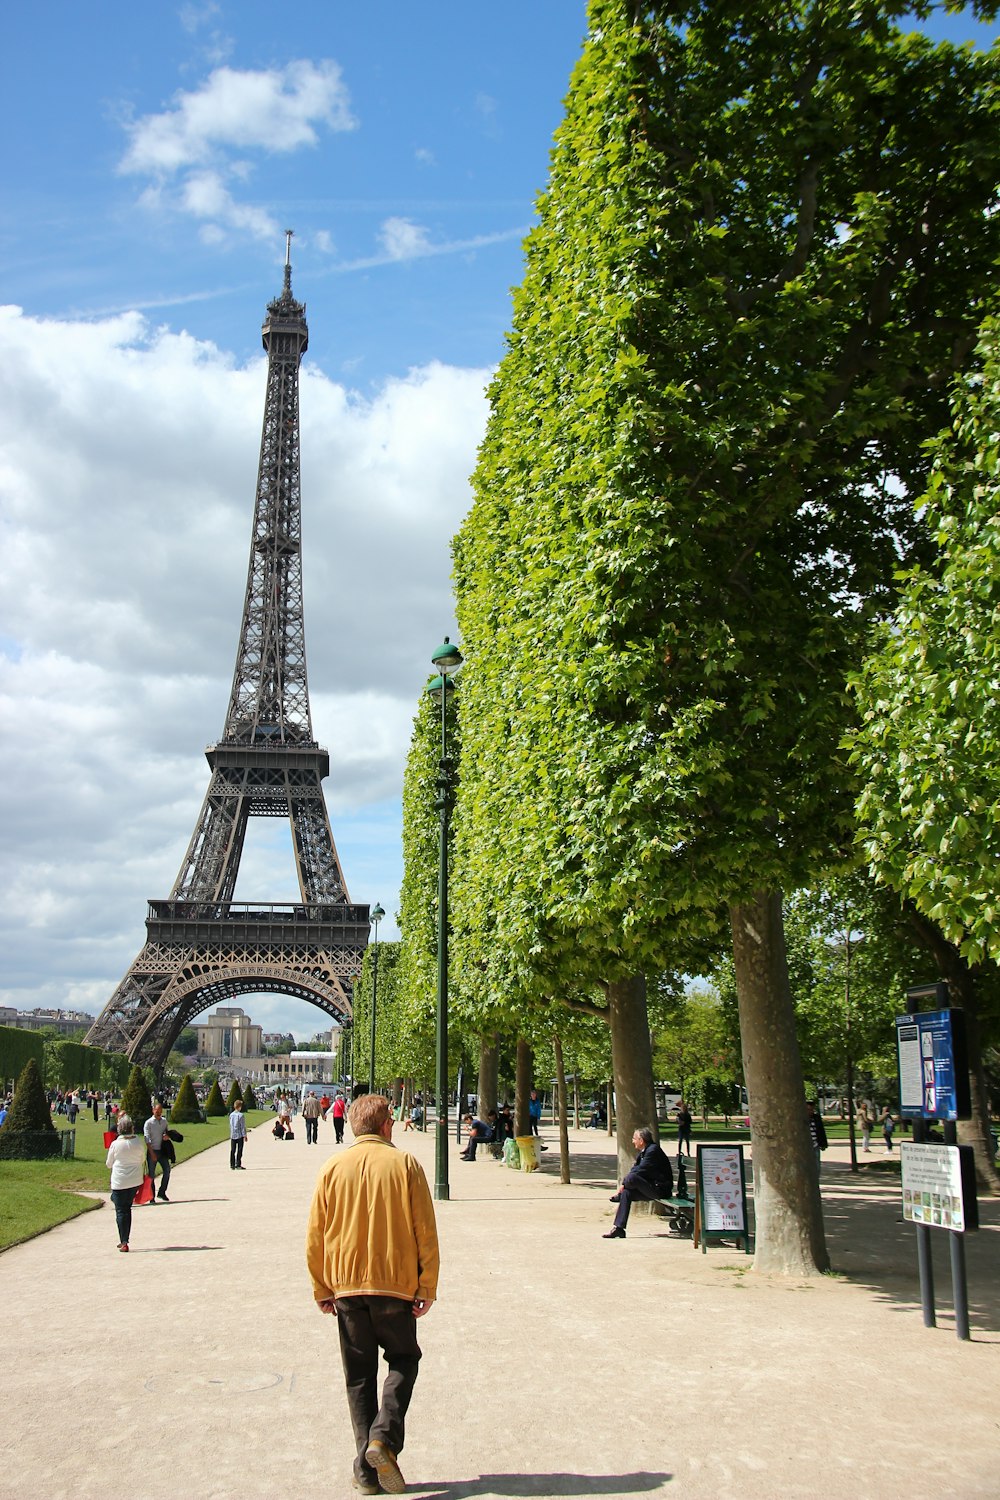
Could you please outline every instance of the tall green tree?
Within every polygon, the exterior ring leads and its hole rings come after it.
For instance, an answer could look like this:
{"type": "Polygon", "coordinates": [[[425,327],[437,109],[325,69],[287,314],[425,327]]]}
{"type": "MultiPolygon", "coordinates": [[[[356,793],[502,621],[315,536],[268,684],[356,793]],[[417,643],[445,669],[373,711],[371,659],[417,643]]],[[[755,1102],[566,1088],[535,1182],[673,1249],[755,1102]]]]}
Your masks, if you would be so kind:
{"type": "Polygon", "coordinates": [[[623,1131],[649,1115],[652,1082],[643,972],[674,965],[679,941],[730,926],[738,988],[744,1071],[753,1109],[759,1269],[804,1275],[827,1266],[815,1164],[802,1115],[802,1075],[781,922],[781,892],[806,883],[850,840],[853,786],[839,746],[849,715],[845,685],[872,616],[892,603],[894,563],[919,537],[909,501],[927,476],[923,440],[942,424],[947,379],[969,359],[999,252],[997,56],[933,43],[899,24],[911,6],[853,0],[667,3],[591,0],[589,41],[574,75],[503,364],[491,390],[491,416],[475,479],[475,503],[455,549],[465,654],[459,841],[469,883],[461,915],[475,959],[530,996],[605,988],[623,1131]]]}
{"type": "Polygon", "coordinates": [[[145,1123],[152,1113],[152,1099],[147,1078],[141,1066],[135,1063],[132,1068],[120,1102],[120,1110],[131,1118],[138,1134],[141,1134],[145,1123]]]}
{"type": "Polygon", "coordinates": [[[920,509],[936,548],[931,560],[907,570],[900,602],[881,632],[856,684],[862,724],[849,741],[862,779],[858,803],[862,846],[874,873],[912,903],[912,926],[933,954],[939,974],[949,982],[954,1003],[967,1011],[974,1121],[961,1134],[976,1147],[980,1186],[998,1190],[989,1133],[987,1086],[982,1064],[983,1041],[996,1040],[999,951],[997,871],[1000,860],[1000,735],[997,711],[1000,643],[1000,323],[992,317],[985,322],[978,348],[978,368],[956,387],[951,428],[933,445],[934,465],[920,509]]]}

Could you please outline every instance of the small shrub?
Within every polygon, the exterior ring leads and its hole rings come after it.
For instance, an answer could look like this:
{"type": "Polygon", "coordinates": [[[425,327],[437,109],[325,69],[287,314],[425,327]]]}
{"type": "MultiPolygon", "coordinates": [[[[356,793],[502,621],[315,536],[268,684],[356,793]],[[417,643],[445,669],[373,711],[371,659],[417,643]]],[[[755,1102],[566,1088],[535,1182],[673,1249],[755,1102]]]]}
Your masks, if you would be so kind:
{"type": "Polygon", "coordinates": [[[197,1099],[191,1078],[189,1074],[185,1074],[178,1091],[177,1097],[170,1112],[170,1121],[175,1124],[200,1123],[202,1119],[202,1111],[197,1099]]]}
{"type": "Polygon", "coordinates": [[[227,1107],[219,1086],[218,1079],[216,1079],[205,1102],[204,1109],[206,1116],[219,1116],[226,1115],[231,1112],[227,1107]]]}
{"type": "Polygon", "coordinates": [[[227,1112],[232,1113],[237,1099],[245,1103],[244,1096],[240,1087],[239,1080],[234,1078],[229,1091],[226,1103],[227,1112]]]}
{"type": "Polygon", "coordinates": [[[152,1101],[146,1077],[140,1065],[134,1065],[120,1102],[120,1110],[131,1117],[137,1134],[141,1134],[146,1121],[152,1114],[152,1101]]]}
{"type": "Polygon", "coordinates": [[[244,1112],[258,1108],[252,1085],[249,1080],[243,1095],[244,1112]]]}
{"type": "Polygon", "coordinates": [[[55,1131],[38,1064],[32,1056],[24,1066],[17,1083],[11,1106],[1,1131],[6,1132],[48,1130],[55,1131]]]}

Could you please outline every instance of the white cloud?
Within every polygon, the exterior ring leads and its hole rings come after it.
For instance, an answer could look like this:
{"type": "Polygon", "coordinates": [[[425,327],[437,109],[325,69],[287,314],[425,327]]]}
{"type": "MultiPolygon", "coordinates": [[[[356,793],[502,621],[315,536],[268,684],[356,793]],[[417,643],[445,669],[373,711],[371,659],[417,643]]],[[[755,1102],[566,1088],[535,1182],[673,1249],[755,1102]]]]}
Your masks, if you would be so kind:
{"type": "MultiPolygon", "coordinates": [[[[152,326],[135,313],[90,324],[38,319],[0,308],[0,815],[6,834],[0,857],[0,936],[5,1004],[77,1003],[97,1013],[140,947],[146,899],[169,893],[208,782],[201,749],[222,731],[243,598],[265,380],[263,357],[242,366],[211,344],[152,326]]],[[[307,365],[302,378],[305,610],[315,733],[332,752],[327,797],[352,893],[396,910],[387,871],[398,865],[398,800],[411,720],[435,644],[452,628],[449,542],[469,502],[468,481],[485,421],[485,372],[433,364],[361,397],[307,365]]],[[[264,853],[246,865],[259,898],[281,899],[264,853]]]]}
{"type": "Polygon", "coordinates": [[[378,235],[379,242],[388,258],[392,260],[404,260],[424,255],[431,252],[431,245],[427,229],[405,218],[399,217],[391,217],[383,222],[378,235]]]}
{"type": "Polygon", "coordinates": [[[352,129],[355,125],[339,66],[328,59],[317,64],[299,59],[280,69],[247,72],[224,66],[213,71],[200,89],[176,94],[174,109],[145,116],[128,126],[130,145],[120,164],[120,171],[145,175],[170,174],[211,160],[218,150],[232,148],[284,153],[318,144],[317,124],[339,131],[352,129]]]}
{"type": "Polygon", "coordinates": [[[187,213],[202,221],[201,239],[217,244],[228,230],[261,238],[274,238],[277,223],[264,208],[236,201],[229,183],[246,183],[253,174],[253,154],[285,154],[318,145],[318,127],[347,132],[356,126],[341,72],[336,62],[297,60],[280,69],[243,71],[227,67],[216,68],[198,90],[177,93],[172,110],[144,116],[126,125],[130,144],[119,164],[121,174],[150,178],[138,201],[148,211],[187,213]]]}

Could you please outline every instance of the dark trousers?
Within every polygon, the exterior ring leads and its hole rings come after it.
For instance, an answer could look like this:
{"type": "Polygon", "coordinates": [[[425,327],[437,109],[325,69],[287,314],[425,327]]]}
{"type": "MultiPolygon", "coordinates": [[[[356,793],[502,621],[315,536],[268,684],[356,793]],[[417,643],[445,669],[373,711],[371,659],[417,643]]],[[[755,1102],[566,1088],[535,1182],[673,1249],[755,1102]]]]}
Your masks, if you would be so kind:
{"type": "Polygon", "coordinates": [[[119,1243],[128,1244],[130,1235],[132,1219],[132,1206],[139,1187],[130,1187],[111,1190],[111,1198],[115,1211],[119,1243]]]}
{"type": "Polygon", "coordinates": [[[678,1154],[681,1154],[686,1144],[687,1150],[686,1154],[691,1155],[691,1140],[690,1127],[680,1127],[678,1133],[678,1154]]]}
{"type": "Polygon", "coordinates": [[[620,1199],[614,1222],[614,1228],[625,1228],[629,1217],[631,1206],[634,1201],[651,1201],[659,1196],[653,1189],[646,1190],[642,1185],[634,1185],[630,1187],[623,1187],[620,1191],[620,1199]]]}
{"type": "Polygon", "coordinates": [[[245,1137],[239,1137],[237,1138],[231,1138],[230,1163],[231,1169],[237,1169],[241,1166],[245,1137]]]}
{"type": "Polygon", "coordinates": [[[147,1149],[147,1173],[153,1182],[155,1192],[155,1177],[156,1167],[159,1166],[161,1171],[161,1178],[158,1196],[165,1197],[171,1173],[171,1163],[161,1151],[155,1161],[147,1149]]]}
{"type": "Polygon", "coordinates": [[[416,1339],[416,1323],[411,1302],[388,1296],[350,1296],[337,1298],[338,1327],[350,1414],[356,1443],[355,1476],[370,1480],[375,1476],[363,1457],[370,1440],[379,1439],[398,1455],[403,1449],[405,1418],[417,1376],[421,1352],[416,1339]],[[388,1369],[379,1404],[377,1388],[379,1350],[383,1350],[388,1369]]]}
{"type": "Polygon", "coordinates": [[[344,1116],[333,1116],[333,1122],[335,1133],[335,1140],[337,1144],[342,1143],[344,1134],[344,1116]]]}
{"type": "Polygon", "coordinates": [[[305,1116],[306,1140],[307,1143],[318,1143],[318,1117],[314,1118],[305,1116]]]}

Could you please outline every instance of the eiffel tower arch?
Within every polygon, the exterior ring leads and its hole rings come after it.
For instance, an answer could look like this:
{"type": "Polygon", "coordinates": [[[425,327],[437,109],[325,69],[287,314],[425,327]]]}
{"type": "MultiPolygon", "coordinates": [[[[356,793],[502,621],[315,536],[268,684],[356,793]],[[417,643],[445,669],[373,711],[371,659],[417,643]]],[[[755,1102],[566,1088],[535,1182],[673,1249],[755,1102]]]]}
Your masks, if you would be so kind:
{"type": "Polygon", "coordinates": [[[328,817],[321,783],[329,771],[329,753],[314,741],[308,693],[303,612],[300,515],[299,365],[309,342],[304,306],[292,296],[289,230],[282,293],[269,303],[261,334],[269,362],[247,585],[230,701],[222,737],[206,751],[211,774],[205,800],[169,899],[149,902],[145,944],[86,1037],[86,1042],[160,1068],[182,1027],[209,1006],[244,994],[272,992],[308,1000],[340,1023],[351,1020],[353,986],[370,933],[368,905],[351,904],[328,817]],[[252,816],[289,819],[301,900],[297,903],[237,902],[233,899],[248,820],[252,816]]]}

